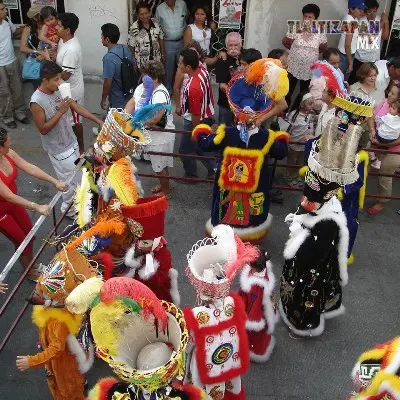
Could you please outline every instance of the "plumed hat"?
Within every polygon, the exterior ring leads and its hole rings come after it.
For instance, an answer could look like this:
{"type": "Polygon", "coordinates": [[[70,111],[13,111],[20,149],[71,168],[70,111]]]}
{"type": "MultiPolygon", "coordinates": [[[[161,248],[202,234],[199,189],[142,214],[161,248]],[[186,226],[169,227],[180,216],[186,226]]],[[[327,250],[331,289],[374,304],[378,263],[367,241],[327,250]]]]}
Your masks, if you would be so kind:
{"type": "Polygon", "coordinates": [[[241,268],[258,258],[258,248],[247,243],[243,243],[230,226],[226,225],[218,225],[213,229],[211,238],[206,238],[197,242],[192,248],[187,256],[188,266],[186,271],[190,282],[194,287],[198,296],[213,299],[225,297],[228,294],[234,278],[241,268]]]}

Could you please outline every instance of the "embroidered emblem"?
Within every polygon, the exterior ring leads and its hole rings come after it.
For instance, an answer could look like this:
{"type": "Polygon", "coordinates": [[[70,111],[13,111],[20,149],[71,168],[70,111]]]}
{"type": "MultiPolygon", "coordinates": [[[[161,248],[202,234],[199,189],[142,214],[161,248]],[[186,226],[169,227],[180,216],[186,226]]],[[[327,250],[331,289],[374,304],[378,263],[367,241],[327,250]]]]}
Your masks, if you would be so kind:
{"type": "Polygon", "coordinates": [[[337,195],[339,188],[336,188],[338,189],[328,191],[324,196],[324,200],[328,200],[337,195]]]}
{"type": "Polygon", "coordinates": [[[208,323],[210,319],[210,317],[206,312],[202,311],[196,315],[196,318],[198,322],[200,325],[204,325],[208,323]]]}
{"type": "Polygon", "coordinates": [[[250,215],[256,216],[261,215],[264,213],[264,207],[263,207],[265,196],[264,198],[264,193],[260,192],[261,193],[255,193],[251,195],[249,199],[250,209],[250,215]]]}
{"type": "Polygon", "coordinates": [[[212,362],[217,365],[220,365],[226,362],[232,356],[233,352],[233,347],[231,343],[226,343],[217,347],[212,356],[212,362]]]}
{"type": "Polygon", "coordinates": [[[227,304],[224,309],[225,315],[228,317],[232,317],[233,315],[234,310],[234,306],[231,304],[227,304]]]}
{"type": "Polygon", "coordinates": [[[220,316],[221,312],[219,309],[215,309],[214,312],[213,311],[215,317],[218,318],[220,316]]]}
{"type": "Polygon", "coordinates": [[[305,177],[305,182],[309,187],[315,191],[320,191],[320,186],[318,180],[315,176],[315,175],[311,173],[308,171],[305,177]]]}
{"type": "Polygon", "coordinates": [[[58,260],[54,260],[47,266],[45,268],[42,275],[42,283],[46,288],[49,292],[54,293],[64,288],[65,284],[65,275],[64,262],[58,260]]]}
{"type": "Polygon", "coordinates": [[[206,342],[209,344],[212,344],[214,342],[214,338],[213,336],[209,336],[206,338],[206,342]]]}
{"type": "Polygon", "coordinates": [[[223,392],[221,390],[219,386],[215,386],[210,390],[209,395],[213,400],[222,400],[224,396],[223,397],[223,392]]]}
{"type": "Polygon", "coordinates": [[[232,391],[234,388],[234,387],[231,381],[230,380],[226,382],[226,388],[228,391],[232,391]]]}
{"type": "Polygon", "coordinates": [[[238,192],[242,192],[251,193],[255,191],[259,182],[260,172],[264,159],[264,154],[259,150],[251,150],[226,147],[224,151],[223,160],[221,164],[221,173],[218,183],[220,188],[226,190],[238,192]]]}

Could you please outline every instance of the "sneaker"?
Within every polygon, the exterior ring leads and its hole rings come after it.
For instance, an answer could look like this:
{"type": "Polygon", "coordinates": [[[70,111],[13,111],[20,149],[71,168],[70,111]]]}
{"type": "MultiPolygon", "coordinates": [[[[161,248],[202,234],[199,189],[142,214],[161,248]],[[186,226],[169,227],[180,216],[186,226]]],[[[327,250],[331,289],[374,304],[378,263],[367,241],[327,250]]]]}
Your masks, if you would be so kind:
{"type": "Polygon", "coordinates": [[[381,161],[377,159],[376,159],[371,163],[371,167],[375,169],[380,169],[381,165],[381,161]]]}

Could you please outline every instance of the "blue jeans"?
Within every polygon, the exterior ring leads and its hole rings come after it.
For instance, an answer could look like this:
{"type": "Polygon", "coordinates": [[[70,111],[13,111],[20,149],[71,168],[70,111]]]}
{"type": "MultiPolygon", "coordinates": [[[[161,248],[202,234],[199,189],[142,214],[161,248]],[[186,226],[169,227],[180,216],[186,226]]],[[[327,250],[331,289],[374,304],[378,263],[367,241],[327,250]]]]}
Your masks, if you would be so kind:
{"type": "Polygon", "coordinates": [[[179,55],[183,48],[183,40],[173,41],[164,40],[165,56],[165,84],[168,91],[172,92],[174,78],[177,66],[179,59],[179,55]]]}
{"type": "MultiPolygon", "coordinates": [[[[200,156],[212,156],[215,154],[211,152],[204,153],[198,146],[196,142],[193,141],[191,135],[183,134],[181,138],[179,149],[179,153],[184,154],[196,154],[200,156]]],[[[181,159],[184,167],[185,175],[191,177],[197,177],[197,160],[185,157],[181,159]]],[[[208,172],[214,171],[217,166],[216,160],[201,160],[208,172]]],[[[192,121],[184,119],[184,130],[192,131],[193,127],[192,121]]],[[[212,121],[206,121],[205,119],[204,123],[209,123],[212,121]]]]}
{"type": "Polygon", "coordinates": [[[233,112],[229,109],[219,106],[218,123],[220,124],[224,124],[228,126],[234,125],[233,124],[234,118],[233,112]]]}

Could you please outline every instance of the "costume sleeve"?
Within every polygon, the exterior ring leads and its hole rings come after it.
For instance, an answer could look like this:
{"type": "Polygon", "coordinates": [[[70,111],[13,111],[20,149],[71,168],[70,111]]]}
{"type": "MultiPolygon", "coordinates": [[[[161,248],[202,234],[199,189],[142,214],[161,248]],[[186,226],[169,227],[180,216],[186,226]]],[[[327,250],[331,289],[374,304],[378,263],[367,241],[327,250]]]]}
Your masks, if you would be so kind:
{"type": "Polygon", "coordinates": [[[283,138],[275,140],[269,152],[269,156],[270,156],[278,160],[282,160],[283,159],[287,156],[288,152],[288,149],[287,140],[283,138]]]}
{"type": "Polygon", "coordinates": [[[66,325],[57,321],[53,319],[48,321],[48,326],[44,329],[47,329],[49,337],[48,336],[49,342],[48,347],[43,351],[32,356],[28,356],[28,362],[30,367],[39,367],[44,365],[54,358],[59,357],[64,351],[66,346],[67,338],[69,333],[66,325]]]}

